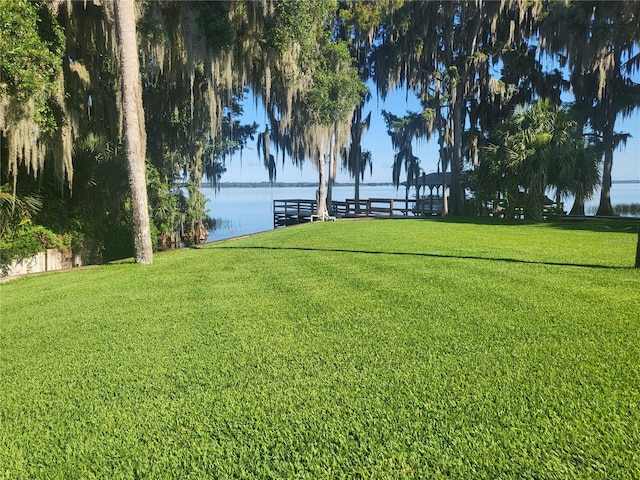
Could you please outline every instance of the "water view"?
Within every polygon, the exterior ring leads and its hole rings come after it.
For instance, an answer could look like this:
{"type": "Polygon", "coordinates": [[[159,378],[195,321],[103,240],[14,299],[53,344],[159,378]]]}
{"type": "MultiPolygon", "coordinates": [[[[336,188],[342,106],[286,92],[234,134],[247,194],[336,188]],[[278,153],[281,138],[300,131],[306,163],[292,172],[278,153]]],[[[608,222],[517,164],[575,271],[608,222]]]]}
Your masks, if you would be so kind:
{"type": "MultiPolygon", "coordinates": [[[[211,232],[208,241],[212,241],[274,229],[273,208],[273,200],[286,199],[315,199],[316,187],[258,187],[254,188],[224,187],[218,190],[203,187],[202,192],[208,198],[207,207],[210,216],[216,220],[219,228],[211,232]]],[[[381,186],[361,186],[360,198],[404,198],[404,188],[397,190],[391,184],[381,186]]],[[[338,186],[333,188],[333,199],[341,201],[354,196],[354,186],[338,186]]]]}
{"type": "MultiPolygon", "coordinates": [[[[288,199],[315,199],[316,187],[258,187],[254,188],[222,187],[219,191],[209,188],[203,188],[202,192],[208,198],[207,207],[210,216],[217,220],[217,229],[210,232],[208,239],[209,242],[273,229],[273,200],[288,199]]],[[[640,204],[640,182],[633,183],[614,183],[611,192],[612,204],[640,204]]],[[[397,189],[391,185],[362,185],[360,198],[405,198],[405,187],[397,189]]],[[[354,186],[336,186],[333,191],[333,198],[340,201],[354,197],[354,186]]],[[[586,214],[594,214],[599,202],[599,191],[593,200],[585,202],[586,214]]],[[[571,208],[574,199],[569,199],[564,202],[566,212],[571,208]]]]}

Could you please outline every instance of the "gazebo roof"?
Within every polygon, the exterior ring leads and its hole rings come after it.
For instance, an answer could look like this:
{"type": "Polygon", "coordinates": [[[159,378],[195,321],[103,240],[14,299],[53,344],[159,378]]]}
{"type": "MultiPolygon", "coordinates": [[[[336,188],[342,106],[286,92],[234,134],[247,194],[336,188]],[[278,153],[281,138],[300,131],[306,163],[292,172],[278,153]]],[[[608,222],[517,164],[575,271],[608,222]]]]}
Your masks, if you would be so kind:
{"type": "MultiPolygon", "coordinates": [[[[402,185],[406,186],[407,184],[410,186],[414,186],[414,185],[422,187],[426,186],[430,188],[440,187],[443,183],[443,173],[433,172],[435,173],[423,174],[414,182],[412,178],[408,182],[402,182],[402,185]]],[[[447,185],[450,185],[451,179],[451,173],[447,171],[444,175],[444,180],[447,185]]]]}

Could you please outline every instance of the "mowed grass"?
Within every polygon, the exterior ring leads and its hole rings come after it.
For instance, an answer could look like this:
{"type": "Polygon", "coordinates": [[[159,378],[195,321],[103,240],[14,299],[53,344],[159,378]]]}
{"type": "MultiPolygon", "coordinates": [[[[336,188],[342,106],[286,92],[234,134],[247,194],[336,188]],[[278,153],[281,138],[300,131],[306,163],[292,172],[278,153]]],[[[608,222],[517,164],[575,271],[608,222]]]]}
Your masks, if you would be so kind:
{"type": "Polygon", "coordinates": [[[640,271],[633,268],[638,225],[630,222],[518,225],[448,220],[350,221],[311,224],[156,256],[151,267],[127,263],[25,278],[0,285],[0,478],[640,478],[640,271]]]}

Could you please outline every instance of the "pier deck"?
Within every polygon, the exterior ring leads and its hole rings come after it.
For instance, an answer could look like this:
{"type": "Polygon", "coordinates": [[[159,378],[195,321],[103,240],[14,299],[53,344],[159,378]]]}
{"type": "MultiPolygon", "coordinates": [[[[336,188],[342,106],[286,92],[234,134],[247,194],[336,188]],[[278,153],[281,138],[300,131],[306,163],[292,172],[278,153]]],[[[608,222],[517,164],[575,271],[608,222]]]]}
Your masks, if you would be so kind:
{"type": "MultiPolygon", "coordinates": [[[[402,199],[374,198],[357,200],[348,198],[344,201],[333,201],[329,213],[336,218],[376,217],[380,218],[425,217],[426,216],[441,215],[442,209],[442,201],[437,196],[432,199],[402,199]]],[[[310,222],[317,209],[317,204],[315,200],[299,199],[273,200],[274,228],[310,222]]]]}

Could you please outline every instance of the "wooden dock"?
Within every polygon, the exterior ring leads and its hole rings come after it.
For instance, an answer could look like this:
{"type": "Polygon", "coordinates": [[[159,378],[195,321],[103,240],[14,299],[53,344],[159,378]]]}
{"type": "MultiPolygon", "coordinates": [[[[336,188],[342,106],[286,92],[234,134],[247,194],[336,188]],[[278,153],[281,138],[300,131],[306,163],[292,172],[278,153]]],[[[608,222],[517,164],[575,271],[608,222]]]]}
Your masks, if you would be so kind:
{"type": "MultiPolygon", "coordinates": [[[[442,201],[437,196],[432,199],[400,199],[374,198],[357,200],[348,198],[344,201],[333,201],[329,213],[336,218],[351,218],[364,217],[387,218],[422,217],[441,215],[442,209],[442,201]]],[[[274,228],[310,222],[317,209],[316,200],[297,199],[273,200],[274,228]]]]}
{"type": "Polygon", "coordinates": [[[274,228],[310,222],[312,215],[316,213],[318,203],[314,200],[298,199],[287,199],[285,200],[273,200],[274,228]]]}

